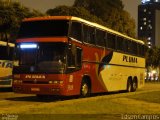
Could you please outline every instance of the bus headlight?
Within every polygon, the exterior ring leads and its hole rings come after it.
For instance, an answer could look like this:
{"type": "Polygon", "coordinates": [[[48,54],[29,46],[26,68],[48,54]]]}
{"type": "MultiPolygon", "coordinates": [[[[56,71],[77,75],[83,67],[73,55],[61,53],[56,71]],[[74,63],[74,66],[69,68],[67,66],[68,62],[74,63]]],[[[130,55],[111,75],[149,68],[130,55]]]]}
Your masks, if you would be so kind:
{"type": "Polygon", "coordinates": [[[52,91],[55,92],[59,92],[61,90],[58,88],[53,88],[52,91]]]}
{"type": "Polygon", "coordinates": [[[49,84],[63,84],[63,81],[59,80],[55,80],[53,81],[49,81],[49,84]]]}
{"type": "Polygon", "coordinates": [[[22,82],[22,80],[13,80],[13,83],[17,84],[21,84],[22,82]]]}
{"type": "Polygon", "coordinates": [[[53,81],[49,81],[49,84],[53,84],[53,81]]]}
{"type": "Polygon", "coordinates": [[[16,79],[20,79],[20,75],[18,74],[16,74],[12,76],[16,79]]]}
{"type": "Polygon", "coordinates": [[[53,83],[54,84],[63,84],[63,81],[58,80],[54,80],[53,83]]]}

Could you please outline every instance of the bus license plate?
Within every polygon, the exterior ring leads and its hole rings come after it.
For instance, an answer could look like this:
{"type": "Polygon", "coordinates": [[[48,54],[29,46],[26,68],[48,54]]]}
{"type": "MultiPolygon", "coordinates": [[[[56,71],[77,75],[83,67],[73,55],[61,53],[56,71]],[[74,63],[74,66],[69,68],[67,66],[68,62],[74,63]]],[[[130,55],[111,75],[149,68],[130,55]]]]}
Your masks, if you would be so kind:
{"type": "Polygon", "coordinates": [[[37,92],[40,91],[40,88],[31,88],[31,91],[37,92]]]}

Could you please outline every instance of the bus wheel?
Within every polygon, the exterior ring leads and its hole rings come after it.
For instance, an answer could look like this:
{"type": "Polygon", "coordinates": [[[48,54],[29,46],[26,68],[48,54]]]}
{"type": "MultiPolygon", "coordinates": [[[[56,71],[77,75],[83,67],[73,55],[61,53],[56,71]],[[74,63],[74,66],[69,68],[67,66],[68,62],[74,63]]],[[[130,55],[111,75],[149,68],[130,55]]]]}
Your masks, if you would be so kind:
{"type": "Polygon", "coordinates": [[[80,93],[81,91],[81,97],[86,97],[90,96],[90,90],[91,92],[90,87],[90,86],[88,82],[84,80],[82,83],[80,93]]]}
{"type": "Polygon", "coordinates": [[[127,82],[127,92],[131,92],[132,90],[132,80],[129,78],[127,82]]]}
{"type": "Polygon", "coordinates": [[[135,92],[137,88],[137,84],[136,80],[133,80],[132,84],[132,88],[131,91],[134,92],[135,92]]]}

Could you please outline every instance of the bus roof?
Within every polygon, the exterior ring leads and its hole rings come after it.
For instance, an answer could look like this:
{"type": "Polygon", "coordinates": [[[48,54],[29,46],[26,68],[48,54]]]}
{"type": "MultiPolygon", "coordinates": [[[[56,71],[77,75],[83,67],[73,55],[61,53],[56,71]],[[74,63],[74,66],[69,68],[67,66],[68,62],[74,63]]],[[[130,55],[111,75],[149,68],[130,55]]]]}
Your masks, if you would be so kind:
{"type": "MultiPolygon", "coordinates": [[[[8,42],[2,41],[0,41],[0,46],[7,46],[7,43],[8,42]]],[[[9,46],[11,47],[15,47],[15,44],[13,43],[8,43],[9,46]]]]}
{"type": "Polygon", "coordinates": [[[103,26],[99,24],[92,22],[90,22],[81,18],[72,16],[46,16],[42,17],[28,18],[24,19],[23,22],[31,21],[35,21],[48,20],[71,20],[78,21],[84,23],[85,23],[94,27],[101,29],[105,31],[107,31],[114,34],[124,37],[124,38],[132,40],[142,44],[143,44],[145,43],[141,40],[136,39],[128,36],[116,31],[106,27],[107,26],[103,26]]]}

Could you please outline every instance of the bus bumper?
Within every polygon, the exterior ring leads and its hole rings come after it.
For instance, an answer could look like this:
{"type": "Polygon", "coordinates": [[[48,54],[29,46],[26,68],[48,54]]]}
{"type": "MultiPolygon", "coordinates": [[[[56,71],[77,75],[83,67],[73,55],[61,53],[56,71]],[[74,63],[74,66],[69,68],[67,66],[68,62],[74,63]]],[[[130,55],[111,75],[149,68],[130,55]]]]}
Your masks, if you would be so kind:
{"type": "Polygon", "coordinates": [[[13,91],[16,93],[31,94],[46,95],[64,95],[64,91],[62,86],[47,85],[13,85],[13,91]]]}
{"type": "Polygon", "coordinates": [[[0,80],[0,88],[7,88],[12,87],[12,79],[8,79],[10,80],[0,80]]]}

